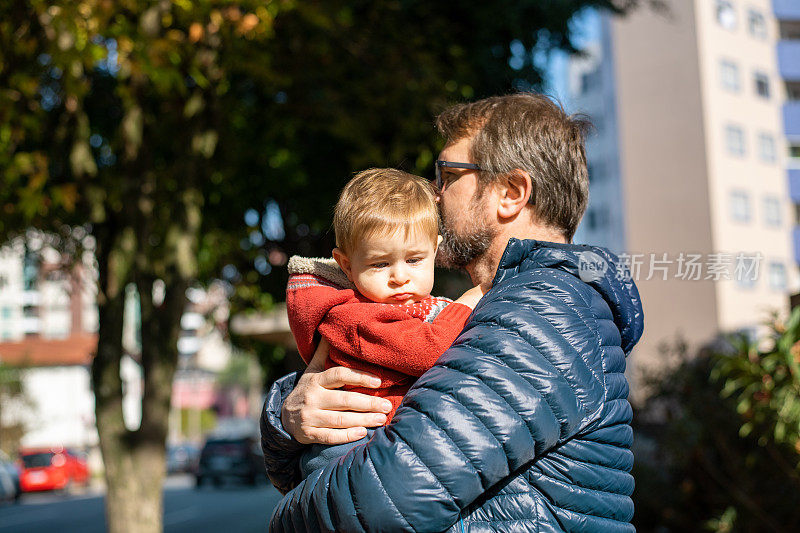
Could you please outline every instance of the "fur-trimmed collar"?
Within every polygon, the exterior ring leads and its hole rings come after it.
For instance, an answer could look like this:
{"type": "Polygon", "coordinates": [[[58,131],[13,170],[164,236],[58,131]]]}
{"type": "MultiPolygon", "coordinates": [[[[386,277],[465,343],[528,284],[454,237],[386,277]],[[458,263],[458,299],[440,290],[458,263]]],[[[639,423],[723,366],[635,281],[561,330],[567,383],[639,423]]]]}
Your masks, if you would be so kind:
{"type": "Polygon", "coordinates": [[[350,281],[334,259],[330,258],[310,258],[295,255],[291,257],[288,263],[288,271],[290,275],[295,274],[309,274],[321,277],[343,288],[356,290],[354,284],[350,281]]]}

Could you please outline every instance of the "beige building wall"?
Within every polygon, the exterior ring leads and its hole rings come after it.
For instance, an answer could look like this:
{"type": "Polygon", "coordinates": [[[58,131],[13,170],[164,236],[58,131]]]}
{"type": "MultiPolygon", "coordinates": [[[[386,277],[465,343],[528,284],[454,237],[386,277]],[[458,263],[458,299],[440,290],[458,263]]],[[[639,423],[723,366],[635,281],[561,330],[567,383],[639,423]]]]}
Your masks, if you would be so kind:
{"type": "MultiPolygon", "coordinates": [[[[705,144],[705,129],[693,2],[686,0],[674,0],[670,19],[645,9],[611,22],[618,116],[620,165],[627,236],[627,249],[630,253],[659,254],[667,253],[669,258],[676,258],[682,253],[709,253],[714,250],[705,144]]],[[[637,281],[645,312],[645,333],[630,361],[634,380],[638,371],[661,361],[660,344],[682,338],[692,347],[708,340],[710,334],[719,328],[718,305],[714,283],[710,281],[695,281],[648,279],[644,267],[637,281]]]]}
{"type": "Polygon", "coordinates": [[[716,2],[709,0],[671,0],[668,15],[642,9],[625,18],[611,21],[619,129],[620,167],[628,251],[676,258],[682,253],[701,253],[706,263],[710,253],[733,253],[732,273],[737,253],[761,254],[758,279],[749,286],[734,280],[702,281],[647,279],[647,264],[643,265],[638,284],[645,310],[645,334],[631,361],[635,371],[660,361],[659,345],[681,337],[689,342],[690,351],[713,338],[715,332],[749,328],[764,321],[771,311],[788,311],[788,293],[798,287],[791,237],[793,218],[785,169],[780,109],[783,98],[776,62],[777,26],[769,0],[733,1],[737,22],[732,29],[721,26],[716,19],[716,2]],[[731,192],[744,191],[749,197],[750,221],[738,222],[732,217],[731,192]],[[737,64],[740,86],[738,92],[724,89],[721,79],[721,60],[737,64]],[[742,155],[732,155],[725,138],[728,125],[742,128],[745,148],[742,155]],[[766,36],[758,39],[749,33],[747,16],[750,8],[762,13],[766,22],[766,36]],[[776,262],[784,265],[789,285],[783,289],[769,287],[769,264],[776,262]],[[775,160],[769,163],[760,158],[758,135],[767,133],[775,140],[775,160]],[[766,224],[764,202],[767,197],[779,199],[780,224],[766,224]],[[762,99],[755,90],[754,72],[768,75],[771,97],[762,99]]]}
{"type": "Polygon", "coordinates": [[[769,281],[770,264],[777,263],[783,265],[788,277],[788,289],[796,288],[796,273],[792,251],[791,232],[793,223],[782,146],[781,85],[777,70],[776,44],[778,31],[770,0],[754,0],[732,2],[732,24],[727,28],[717,21],[715,2],[699,0],[695,2],[695,15],[698,22],[698,41],[705,130],[713,235],[716,252],[757,252],[762,254],[761,271],[753,287],[743,287],[732,280],[719,282],[716,286],[720,328],[728,331],[750,326],[756,321],[764,322],[772,311],[785,313],[789,310],[786,289],[771,288],[769,281]],[[732,218],[731,192],[735,190],[747,194],[750,200],[751,220],[739,223],[732,218]],[[724,88],[721,71],[722,60],[737,65],[740,85],[738,92],[724,88]],[[731,126],[742,129],[744,141],[744,155],[732,155],[727,145],[726,128],[731,126]],[[781,205],[781,223],[776,225],[767,224],[765,198],[779,198],[781,205]],[[759,135],[769,135],[774,141],[776,158],[772,161],[763,161],[759,143],[759,135]],[[752,35],[748,19],[750,11],[762,14],[765,21],[765,32],[763,36],[752,35]],[[767,75],[770,96],[764,98],[756,92],[755,73],[767,75]]]}

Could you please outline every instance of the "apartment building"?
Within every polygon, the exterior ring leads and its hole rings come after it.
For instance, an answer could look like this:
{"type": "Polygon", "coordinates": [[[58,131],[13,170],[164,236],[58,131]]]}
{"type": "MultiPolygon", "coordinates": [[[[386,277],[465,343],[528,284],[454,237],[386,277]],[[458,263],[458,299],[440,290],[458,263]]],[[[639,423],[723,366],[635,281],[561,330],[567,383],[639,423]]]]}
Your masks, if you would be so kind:
{"type": "MultiPolygon", "coordinates": [[[[28,235],[0,247],[0,364],[23,367],[23,387],[31,404],[12,413],[3,411],[0,424],[22,423],[27,430],[20,443],[24,446],[65,445],[94,450],[98,442],[94,413],[94,397],[91,387],[89,366],[97,346],[98,312],[96,303],[97,277],[93,254],[86,251],[81,262],[71,270],[65,267],[61,255],[47,244],[48,236],[32,230],[28,235]]],[[[181,320],[181,335],[178,341],[179,362],[175,376],[170,435],[175,440],[181,439],[180,409],[207,409],[216,402],[216,377],[228,364],[233,351],[225,332],[228,316],[228,288],[220,281],[205,289],[194,286],[187,291],[187,305],[181,320]]],[[[127,355],[123,358],[121,372],[125,384],[123,404],[125,423],[131,429],[138,427],[141,417],[142,372],[138,362],[141,349],[139,339],[140,313],[137,293],[131,284],[126,289],[123,347],[127,355]]],[[[199,432],[191,436],[199,440],[199,432]]]]}
{"type": "Polygon", "coordinates": [[[793,0],[672,0],[664,12],[643,8],[624,18],[598,17],[600,39],[590,44],[587,55],[569,61],[570,108],[590,114],[597,127],[587,140],[591,201],[575,241],[601,244],[621,253],[632,268],[645,308],[645,334],[631,361],[634,370],[663,364],[664,347],[682,339],[692,350],[714,338],[718,332],[746,331],[754,334],[773,312],[788,313],[788,294],[798,291],[800,176],[800,2],[793,0]]]}

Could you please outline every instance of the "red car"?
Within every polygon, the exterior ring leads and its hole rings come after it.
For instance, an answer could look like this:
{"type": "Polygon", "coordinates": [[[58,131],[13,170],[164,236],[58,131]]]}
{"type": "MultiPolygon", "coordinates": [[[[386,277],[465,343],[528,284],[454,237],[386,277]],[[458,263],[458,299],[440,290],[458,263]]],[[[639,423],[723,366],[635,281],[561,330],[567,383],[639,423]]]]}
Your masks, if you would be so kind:
{"type": "Polygon", "coordinates": [[[89,471],[85,460],[74,453],[62,447],[52,447],[54,448],[28,449],[20,450],[20,489],[24,492],[67,489],[76,484],[89,484],[89,471]]]}

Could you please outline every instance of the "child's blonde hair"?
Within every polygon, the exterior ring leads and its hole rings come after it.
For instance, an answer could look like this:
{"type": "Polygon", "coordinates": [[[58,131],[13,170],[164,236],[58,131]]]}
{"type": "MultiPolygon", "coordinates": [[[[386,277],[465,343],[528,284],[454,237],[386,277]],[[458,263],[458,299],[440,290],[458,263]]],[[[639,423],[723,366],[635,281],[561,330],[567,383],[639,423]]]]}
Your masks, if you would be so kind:
{"type": "Polygon", "coordinates": [[[358,173],[349,181],[342,191],[334,211],[334,227],[337,247],[347,254],[351,253],[361,238],[402,228],[407,236],[412,231],[429,236],[436,244],[439,227],[439,219],[434,187],[428,180],[396,169],[388,168],[372,168],[358,173]]]}

